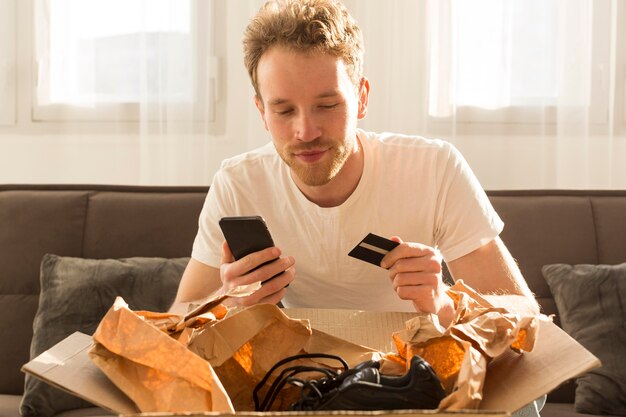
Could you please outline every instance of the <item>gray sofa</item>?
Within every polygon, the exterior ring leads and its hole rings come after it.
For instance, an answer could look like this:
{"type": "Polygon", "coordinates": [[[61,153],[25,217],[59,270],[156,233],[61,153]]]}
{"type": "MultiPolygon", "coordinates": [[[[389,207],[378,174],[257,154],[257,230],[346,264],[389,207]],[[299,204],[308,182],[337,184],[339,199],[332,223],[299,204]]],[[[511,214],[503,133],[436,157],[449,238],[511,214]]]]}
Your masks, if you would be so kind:
{"type": "MultiPolygon", "coordinates": [[[[0,377],[0,417],[19,416],[19,403],[24,390],[24,375],[19,368],[29,360],[29,350],[33,333],[33,322],[38,306],[41,261],[45,253],[81,258],[100,259],[138,257],[176,258],[189,256],[197,227],[197,221],[208,187],[176,187],[49,185],[0,185],[0,341],[0,359],[3,371],[0,377]]],[[[544,313],[559,315],[554,298],[541,270],[544,265],[557,263],[580,264],[617,264],[626,262],[626,191],[571,191],[538,190],[534,191],[495,191],[487,193],[506,225],[502,237],[519,264],[544,313]]],[[[541,415],[565,417],[577,415],[573,407],[575,386],[572,380],[551,393],[541,415]]],[[[95,408],[62,412],[57,416],[107,415],[104,411],[95,408]]]]}

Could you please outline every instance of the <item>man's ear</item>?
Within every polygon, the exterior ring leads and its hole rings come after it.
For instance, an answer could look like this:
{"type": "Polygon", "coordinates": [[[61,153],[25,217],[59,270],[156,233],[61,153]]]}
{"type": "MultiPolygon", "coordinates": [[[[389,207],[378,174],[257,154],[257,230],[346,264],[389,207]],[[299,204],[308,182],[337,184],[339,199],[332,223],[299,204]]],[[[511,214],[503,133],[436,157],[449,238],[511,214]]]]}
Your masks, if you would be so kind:
{"type": "Polygon", "coordinates": [[[254,101],[256,106],[259,111],[262,121],[264,128],[268,131],[269,131],[265,118],[265,111],[264,106],[262,100],[258,95],[259,94],[255,94],[254,97],[254,101]]]}
{"type": "Polygon", "coordinates": [[[366,77],[362,77],[360,82],[358,91],[359,101],[358,116],[357,114],[358,119],[364,119],[367,113],[368,99],[370,90],[370,86],[369,81],[366,77]]]}

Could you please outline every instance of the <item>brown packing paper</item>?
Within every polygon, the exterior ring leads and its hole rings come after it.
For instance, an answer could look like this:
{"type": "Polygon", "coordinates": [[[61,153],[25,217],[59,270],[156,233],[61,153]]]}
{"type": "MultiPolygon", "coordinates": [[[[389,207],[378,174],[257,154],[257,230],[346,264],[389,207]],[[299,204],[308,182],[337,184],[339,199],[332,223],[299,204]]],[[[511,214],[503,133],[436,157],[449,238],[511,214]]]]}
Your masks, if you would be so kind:
{"type": "Polygon", "coordinates": [[[521,317],[501,308],[496,308],[460,280],[447,292],[455,302],[455,316],[451,325],[444,332],[431,321],[422,317],[407,322],[407,330],[393,334],[399,353],[408,359],[414,355],[418,355],[431,364],[441,381],[447,394],[440,404],[440,409],[456,410],[477,408],[480,403],[488,364],[492,359],[511,349],[520,352],[532,350],[536,341],[539,318],[535,316],[521,317]]]}
{"type": "Polygon", "coordinates": [[[182,411],[209,411],[234,412],[232,405],[211,365],[196,355],[166,333],[146,321],[143,317],[129,310],[126,304],[119,297],[101,322],[93,337],[95,344],[89,353],[90,357],[115,385],[131,398],[142,412],[157,411],[177,412],[182,411]]]}
{"type": "MultiPolygon", "coordinates": [[[[351,367],[367,359],[383,359],[382,373],[399,375],[406,371],[407,359],[416,354],[422,357],[432,365],[449,395],[440,403],[440,409],[456,410],[477,408],[480,402],[488,362],[506,350],[529,351],[534,344],[537,326],[534,317],[521,318],[503,309],[495,308],[460,281],[449,292],[457,307],[453,325],[443,330],[433,315],[413,314],[411,319],[405,322],[405,330],[387,337],[394,342],[400,354],[377,350],[353,343],[312,328],[307,320],[292,319],[276,306],[265,304],[228,312],[221,302],[224,296],[209,301],[184,317],[144,312],[132,312],[123,306],[115,305],[104,319],[94,337],[96,344],[91,353],[94,360],[114,383],[132,399],[142,411],[202,411],[237,412],[254,410],[252,392],[271,367],[281,359],[304,352],[334,354],[342,357],[351,367]]],[[[298,389],[283,390],[272,410],[284,410],[299,396],[298,389]]],[[[322,359],[306,359],[288,365],[303,364],[338,368],[338,362],[322,359]]],[[[316,377],[320,375],[311,374],[303,377],[316,377]]],[[[359,333],[367,333],[365,326],[359,333]]]]}
{"type": "MultiPolygon", "coordinates": [[[[252,399],[253,390],[275,363],[287,357],[303,353],[321,353],[338,355],[351,366],[374,357],[380,357],[379,352],[312,329],[307,320],[291,319],[275,305],[261,304],[242,310],[207,328],[193,340],[188,348],[211,363],[225,388],[237,412],[254,410],[254,403],[252,399]]],[[[276,410],[287,409],[289,403],[294,401],[298,392],[285,390],[280,396],[272,409],[276,410]]],[[[327,367],[338,367],[338,361],[317,358],[291,362],[289,366],[300,364],[323,365],[327,367]]]]}
{"type": "Polygon", "coordinates": [[[280,313],[277,307],[269,304],[260,304],[228,315],[225,319],[206,329],[194,339],[189,348],[216,367],[221,365],[243,346],[251,341],[255,336],[264,331],[270,333],[276,328],[280,328],[285,333],[274,335],[276,339],[272,339],[272,348],[278,348],[280,344],[280,349],[274,349],[258,360],[272,364],[290,354],[295,354],[310,336],[311,331],[303,322],[291,319],[280,313]]]}
{"type": "MultiPolygon", "coordinates": [[[[532,351],[521,355],[510,350],[490,362],[483,390],[483,398],[477,411],[453,411],[439,410],[435,414],[448,416],[461,415],[465,417],[489,415],[504,417],[552,390],[563,382],[601,365],[598,359],[549,320],[541,319],[539,323],[541,335],[532,351]]],[[[24,372],[111,411],[115,414],[134,415],[139,412],[132,401],[114,385],[90,359],[87,352],[92,344],[92,336],[76,333],[22,366],[24,372]]],[[[389,350],[384,338],[404,327],[404,323],[415,314],[405,313],[380,313],[357,311],[333,311],[310,309],[300,309],[294,317],[310,319],[312,327],[346,340],[385,351],[389,350]],[[368,337],[373,333],[377,333],[374,338],[368,337]]],[[[434,414],[435,411],[399,411],[350,412],[355,415],[392,417],[400,414],[412,415],[434,414]]],[[[171,416],[230,415],[212,412],[204,413],[175,412],[171,413],[150,413],[150,415],[171,416]]],[[[238,412],[237,415],[261,417],[269,414],[250,412],[238,412]]],[[[341,414],[341,412],[315,413],[322,416],[341,414]]],[[[286,413],[282,415],[293,417],[301,413],[286,413]]],[[[292,316],[292,309],[286,309],[287,314],[292,316]]]]}
{"type": "MultiPolygon", "coordinates": [[[[154,411],[180,412],[185,411],[210,411],[229,412],[254,409],[251,393],[256,385],[275,363],[286,357],[305,352],[320,352],[339,355],[352,366],[365,360],[380,356],[377,351],[310,328],[308,320],[291,319],[276,306],[264,304],[229,312],[225,318],[225,308],[214,300],[182,317],[169,314],[129,311],[123,300],[118,299],[102,321],[93,338],[95,343],[90,352],[91,359],[121,391],[134,401],[141,412],[154,411]]],[[[282,391],[274,409],[284,409],[299,396],[297,389],[282,391]]],[[[289,364],[305,364],[338,368],[340,363],[327,359],[307,359],[289,364]]]]}
{"type": "Polygon", "coordinates": [[[536,339],[538,324],[538,317],[534,315],[528,316],[521,316],[510,312],[506,309],[495,307],[479,294],[459,280],[454,286],[449,289],[448,293],[455,302],[456,313],[449,331],[461,339],[471,341],[485,355],[490,359],[500,355],[505,351],[511,348],[519,352],[532,352],[536,339]]]}

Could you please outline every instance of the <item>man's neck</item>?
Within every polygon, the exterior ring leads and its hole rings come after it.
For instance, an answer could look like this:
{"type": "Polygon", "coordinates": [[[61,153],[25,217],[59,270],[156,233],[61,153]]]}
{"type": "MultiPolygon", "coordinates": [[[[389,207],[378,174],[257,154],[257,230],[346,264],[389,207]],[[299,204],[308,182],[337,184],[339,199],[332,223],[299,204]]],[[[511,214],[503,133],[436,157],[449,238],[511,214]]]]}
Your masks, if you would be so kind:
{"type": "Polygon", "coordinates": [[[316,204],[321,207],[335,207],[344,203],[356,189],[358,185],[364,169],[364,150],[358,138],[357,137],[355,150],[346,161],[346,162],[337,175],[326,184],[319,186],[310,186],[303,183],[296,176],[292,174],[292,178],[300,190],[308,200],[316,204]]]}

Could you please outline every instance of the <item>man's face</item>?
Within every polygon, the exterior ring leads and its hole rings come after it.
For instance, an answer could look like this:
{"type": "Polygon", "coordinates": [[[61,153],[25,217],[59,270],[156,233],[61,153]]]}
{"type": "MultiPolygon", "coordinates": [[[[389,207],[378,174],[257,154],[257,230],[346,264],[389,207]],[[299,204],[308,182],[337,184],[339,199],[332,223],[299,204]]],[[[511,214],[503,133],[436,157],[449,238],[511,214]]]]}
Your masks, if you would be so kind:
{"type": "Polygon", "coordinates": [[[294,52],[276,45],[263,54],[257,68],[258,89],[261,96],[256,98],[256,105],[260,112],[265,127],[270,133],[278,153],[301,182],[309,186],[325,185],[338,174],[350,156],[358,149],[356,135],[357,120],[365,116],[369,86],[365,78],[357,91],[349,76],[344,62],[340,59],[327,54],[294,52]]]}

